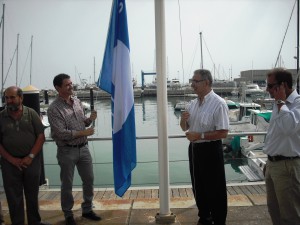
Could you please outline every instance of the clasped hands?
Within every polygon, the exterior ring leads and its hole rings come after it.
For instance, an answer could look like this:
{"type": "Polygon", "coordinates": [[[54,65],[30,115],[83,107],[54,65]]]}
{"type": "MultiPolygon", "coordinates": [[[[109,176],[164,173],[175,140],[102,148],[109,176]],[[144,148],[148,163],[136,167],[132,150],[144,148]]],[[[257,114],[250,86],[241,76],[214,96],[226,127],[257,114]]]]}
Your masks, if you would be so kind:
{"type": "Polygon", "coordinates": [[[27,168],[31,164],[33,159],[28,156],[27,156],[23,158],[19,158],[13,157],[13,160],[12,158],[11,163],[15,166],[21,171],[24,169],[22,168],[27,168]]]}

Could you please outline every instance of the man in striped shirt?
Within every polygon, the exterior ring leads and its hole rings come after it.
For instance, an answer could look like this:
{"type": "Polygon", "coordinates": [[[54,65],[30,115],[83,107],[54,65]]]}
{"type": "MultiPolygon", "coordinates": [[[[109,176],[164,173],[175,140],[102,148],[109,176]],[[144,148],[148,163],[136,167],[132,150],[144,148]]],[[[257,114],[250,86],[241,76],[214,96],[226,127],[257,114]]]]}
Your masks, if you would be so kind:
{"type": "Polygon", "coordinates": [[[189,150],[189,158],[190,172],[193,190],[198,210],[199,221],[197,225],[225,225],[227,214],[227,195],[222,143],[221,139],[227,137],[229,126],[228,108],[226,102],[212,90],[212,76],[209,70],[199,69],[194,72],[191,85],[198,97],[190,102],[186,109],[186,111],[182,113],[181,118],[180,125],[183,131],[186,131],[186,138],[190,141],[189,150]]]}
{"type": "Polygon", "coordinates": [[[66,225],[76,225],[72,210],[74,203],[72,192],[73,179],[75,166],[76,166],[83,183],[83,203],[81,204],[82,212],[82,217],[96,221],[102,219],[92,211],[93,187],[94,178],[92,164],[92,158],[88,148],[87,137],[94,134],[94,127],[89,127],[97,117],[96,111],[92,111],[89,118],[86,117],[79,99],[73,97],[73,85],[69,75],[65,74],[58,74],[53,81],[53,85],[58,92],[58,96],[52,103],[47,111],[49,121],[51,128],[51,134],[57,145],[57,155],[58,163],[61,168],[60,176],[61,182],[61,205],[66,221],[66,225]]]}

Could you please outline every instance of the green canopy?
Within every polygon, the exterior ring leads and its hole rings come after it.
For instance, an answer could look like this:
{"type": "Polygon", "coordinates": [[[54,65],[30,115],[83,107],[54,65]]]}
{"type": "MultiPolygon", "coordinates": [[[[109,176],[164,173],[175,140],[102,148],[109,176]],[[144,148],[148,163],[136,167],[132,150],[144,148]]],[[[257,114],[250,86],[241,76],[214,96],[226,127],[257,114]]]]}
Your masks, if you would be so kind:
{"type": "Polygon", "coordinates": [[[257,115],[263,117],[267,123],[268,122],[269,122],[271,118],[272,113],[270,112],[266,112],[262,113],[258,113],[257,115]]]}

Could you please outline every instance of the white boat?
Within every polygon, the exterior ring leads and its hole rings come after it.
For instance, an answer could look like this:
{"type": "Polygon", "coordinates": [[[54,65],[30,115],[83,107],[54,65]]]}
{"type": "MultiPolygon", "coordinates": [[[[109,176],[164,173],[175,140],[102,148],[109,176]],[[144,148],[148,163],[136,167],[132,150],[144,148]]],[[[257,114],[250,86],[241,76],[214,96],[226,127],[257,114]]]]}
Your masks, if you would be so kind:
{"type": "Polygon", "coordinates": [[[239,104],[233,101],[226,98],[225,99],[226,103],[229,109],[229,120],[230,122],[234,122],[238,121],[239,109],[239,104]]]}
{"type": "Polygon", "coordinates": [[[185,110],[188,103],[187,101],[179,101],[181,102],[177,102],[174,107],[175,111],[181,111],[185,110]]]}
{"type": "MultiPolygon", "coordinates": [[[[239,111],[237,116],[239,120],[230,122],[229,131],[230,133],[261,132],[266,132],[268,128],[269,124],[268,122],[270,118],[272,110],[267,110],[261,109],[261,105],[254,103],[239,103],[239,111]]],[[[260,135],[246,135],[244,136],[240,135],[238,136],[228,137],[223,140],[224,149],[225,153],[229,153],[235,156],[242,154],[246,156],[247,154],[243,152],[243,147],[241,146],[246,146],[245,141],[247,141],[247,148],[255,144],[260,144],[264,142],[264,136],[260,135]]]]}
{"type": "Polygon", "coordinates": [[[81,101],[81,103],[83,107],[84,110],[86,111],[90,110],[90,106],[91,107],[89,103],[84,101],[81,101]]]}
{"type": "Polygon", "coordinates": [[[263,107],[261,108],[272,109],[273,107],[273,106],[275,99],[273,98],[257,98],[253,100],[253,102],[261,105],[263,107]]]}
{"type": "Polygon", "coordinates": [[[235,81],[227,80],[213,80],[212,87],[212,88],[214,91],[216,93],[220,95],[227,94],[231,94],[237,92],[237,86],[235,81]]]}
{"type": "Polygon", "coordinates": [[[170,88],[180,88],[181,87],[181,83],[180,83],[179,79],[175,78],[171,80],[170,83],[170,88]]]}
{"type": "Polygon", "coordinates": [[[262,149],[263,149],[266,131],[267,131],[269,125],[269,121],[271,117],[272,110],[250,109],[250,119],[251,123],[257,127],[257,132],[263,131],[265,134],[264,135],[256,134],[244,137],[240,137],[240,142],[241,154],[247,157],[247,165],[241,166],[239,167],[242,173],[247,177],[248,181],[260,181],[264,180],[263,170],[267,160],[267,155],[263,153],[262,149]]]}
{"type": "Polygon", "coordinates": [[[247,165],[239,166],[239,168],[243,174],[247,177],[248,181],[252,182],[253,181],[260,181],[264,180],[264,177],[263,170],[266,164],[267,159],[267,155],[263,153],[262,149],[264,145],[263,141],[262,143],[249,142],[249,139],[243,138],[241,139],[241,143],[242,153],[243,151],[245,155],[246,153],[247,161],[247,165]]]}
{"type": "Polygon", "coordinates": [[[261,89],[258,85],[258,84],[253,83],[251,84],[247,84],[245,90],[245,95],[248,96],[253,96],[262,95],[264,94],[264,90],[261,89]]]}
{"type": "Polygon", "coordinates": [[[48,120],[47,112],[45,108],[40,108],[40,116],[44,129],[48,128],[49,126],[50,128],[50,124],[48,120]]]}

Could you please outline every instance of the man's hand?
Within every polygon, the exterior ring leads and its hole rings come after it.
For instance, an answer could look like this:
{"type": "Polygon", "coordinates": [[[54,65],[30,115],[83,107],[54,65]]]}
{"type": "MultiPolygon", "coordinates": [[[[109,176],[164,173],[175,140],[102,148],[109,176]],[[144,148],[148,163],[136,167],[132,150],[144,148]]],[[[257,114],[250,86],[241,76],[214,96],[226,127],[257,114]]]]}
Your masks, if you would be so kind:
{"type": "Polygon", "coordinates": [[[95,132],[95,131],[94,127],[89,127],[91,128],[88,128],[83,131],[81,132],[83,132],[83,136],[90,136],[94,134],[95,132]]]}
{"type": "Polygon", "coordinates": [[[31,164],[33,160],[33,159],[28,156],[27,156],[23,158],[22,157],[21,166],[21,167],[26,168],[30,165],[31,165],[31,164]]]}
{"type": "Polygon", "coordinates": [[[189,141],[193,142],[199,140],[200,140],[200,133],[194,132],[186,132],[186,136],[189,141]]]}
{"type": "Polygon", "coordinates": [[[185,111],[183,113],[182,111],[181,118],[181,119],[183,122],[187,122],[189,118],[190,115],[189,112],[185,111]]]}
{"type": "Polygon", "coordinates": [[[95,121],[97,117],[97,111],[93,110],[90,115],[89,119],[92,119],[90,120],[95,121]]]}
{"type": "Polygon", "coordinates": [[[21,171],[22,171],[22,159],[14,157],[13,157],[9,159],[9,162],[15,166],[21,171]]]}

